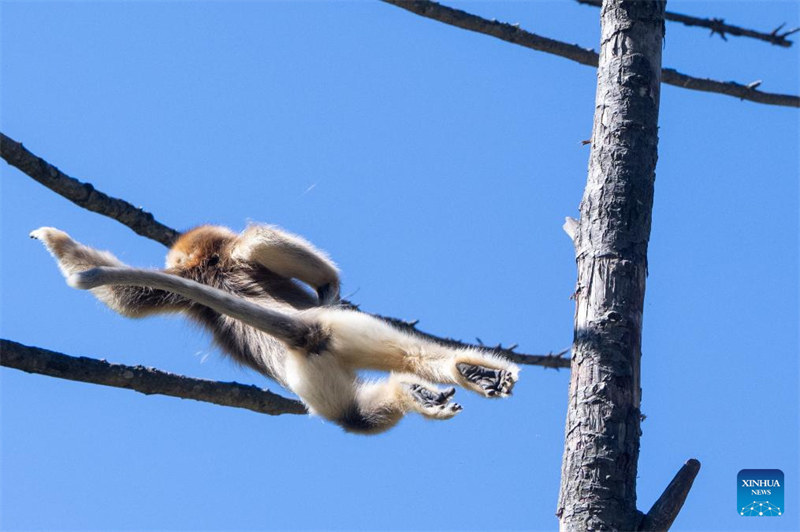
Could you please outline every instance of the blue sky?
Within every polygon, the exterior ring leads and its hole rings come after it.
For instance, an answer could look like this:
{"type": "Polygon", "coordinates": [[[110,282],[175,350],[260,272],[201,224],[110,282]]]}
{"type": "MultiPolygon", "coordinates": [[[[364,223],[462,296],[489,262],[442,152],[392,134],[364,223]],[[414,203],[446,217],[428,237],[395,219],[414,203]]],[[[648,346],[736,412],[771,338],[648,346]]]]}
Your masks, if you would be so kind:
{"type": "MultiPolygon", "coordinates": [[[[593,69],[437,23],[377,2],[105,2],[57,3],[4,1],[0,9],[2,131],[71,175],[150,211],[178,230],[209,222],[241,229],[249,221],[271,222],[303,235],[330,253],[343,269],[344,294],[366,310],[419,321],[423,330],[470,341],[519,343],[522,353],[557,351],[571,344],[575,270],[572,246],[560,227],[565,216],[576,216],[586,177],[595,88],[593,69]]],[[[345,434],[332,424],[302,416],[267,417],[241,410],[1,370],[0,526],[5,530],[554,530],[569,373],[526,366],[513,399],[492,402],[458,391],[465,412],[445,423],[409,417],[390,433],[368,438],[345,434]]],[[[644,421],[638,483],[639,507],[646,511],[685,460],[694,456],[704,464],[675,530],[795,530],[800,528],[798,437],[798,111],[665,86],[662,93],[659,157],[644,325],[642,376],[644,421]],[[779,518],[742,518],[736,512],[736,476],[740,469],[783,469],[787,512],[779,518]]],[[[37,226],[53,225],[136,266],[161,266],[165,250],[114,221],[80,209],[3,163],[0,270],[2,337],[71,354],[152,366],[193,376],[276,386],[220,357],[203,332],[176,317],[127,320],[65,285],[49,255],[26,235],[37,226]]],[[[745,83],[762,78],[764,91],[799,93],[798,51],[733,37],[728,40],[669,23],[663,65],[696,75],[745,83]]],[[[484,16],[514,23],[543,35],[598,48],[598,10],[565,1],[454,4],[484,16]]],[[[766,30],[800,25],[796,2],[670,2],[669,9],[766,30]]]]}

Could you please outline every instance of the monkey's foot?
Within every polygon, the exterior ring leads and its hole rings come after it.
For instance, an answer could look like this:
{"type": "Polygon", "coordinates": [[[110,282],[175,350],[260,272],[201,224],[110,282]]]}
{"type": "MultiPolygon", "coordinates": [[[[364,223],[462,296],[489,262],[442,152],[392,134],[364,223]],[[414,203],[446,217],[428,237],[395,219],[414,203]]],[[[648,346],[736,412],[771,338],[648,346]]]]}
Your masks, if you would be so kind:
{"type": "Polygon", "coordinates": [[[487,397],[506,397],[510,395],[516,382],[517,378],[511,371],[486,367],[463,362],[456,364],[457,369],[463,378],[469,383],[471,388],[487,397]]]}
{"type": "Polygon", "coordinates": [[[449,419],[453,417],[462,410],[462,406],[454,402],[449,402],[455,393],[455,388],[451,387],[441,392],[431,389],[419,384],[407,384],[406,388],[410,397],[416,402],[416,410],[426,417],[434,419],[449,419]]]}

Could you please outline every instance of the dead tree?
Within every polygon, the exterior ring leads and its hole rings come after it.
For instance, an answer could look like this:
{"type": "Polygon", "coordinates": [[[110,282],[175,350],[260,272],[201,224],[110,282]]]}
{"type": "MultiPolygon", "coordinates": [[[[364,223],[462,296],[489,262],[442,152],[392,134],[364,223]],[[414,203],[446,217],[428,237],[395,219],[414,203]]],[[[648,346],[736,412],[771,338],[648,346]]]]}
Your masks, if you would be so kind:
{"type": "MultiPolygon", "coordinates": [[[[598,83],[588,180],[580,209],[580,220],[568,220],[565,228],[574,241],[578,274],[572,362],[557,355],[521,355],[499,345],[492,349],[515,361],[547,367],[572,367],[558,512],[561,530],[668,530],[682,506],[700,466],[698,460],[689,459],[646,515],[637,510],[636,487],[641,415],[640,371],[642,320],[657,152],[659,96],[661,82],[687,89],[718,93],[764,104],[800,107],[800,96],[758,91],[760,80],[745,84],[689,76],[661,66],[666,0],[603,0],[601,10],[601,54],[523,30],[517,25],[490,20],[427,0],[382,0],[431,19],[598,68],[598,83]]],[[[202,393],[187,394],[182,378],[133,367],[124,367],[67,357],[3,340],[0,349],[16,355],[1,357],[0,363],[22,370],[134,389],[146,393],[163,393],[243,407],[266,413],[303,413],[301,406],[271,396],[224,383],[204,383],[202,393]],[[236,398],[247,391],[246,401],[236,398]]],[[[85,208],[110,216],[146,236],[168,245],[178,233],[127,203],[98,192],[89,185],[70,178],[0,133],[0,156],[28,175],[85,208]]],[[[785,47],[792,44],[785,38],[798,30],[765,34],[725,24],[719,19],[704,20],[672,13],[669,18],[686,24],[710,28],[712,32],[753,37],[785,47]]],[[[415,329],[416,322],[382,318],[402,328],[415,329]]],[[[464,345],[452,339],[431,337],[441,342],[464,345]]],[[[577,0],[597,6],[599,0],[577,0]]]]}
{"type": "Polygon", "coordinates": [[[580,207],[580,221],[568,220],[565,228],[574,241],[578,273],[572,364],[560,494],[557,512],[562,530],[636,530],[642,521],[636,507],[636,483],[640,433],[640,369],[642,320],[658,139],[658,122],[665,1],[605,0],[601,12],[601,42],[592,143],[587,184],[580,207]]]}

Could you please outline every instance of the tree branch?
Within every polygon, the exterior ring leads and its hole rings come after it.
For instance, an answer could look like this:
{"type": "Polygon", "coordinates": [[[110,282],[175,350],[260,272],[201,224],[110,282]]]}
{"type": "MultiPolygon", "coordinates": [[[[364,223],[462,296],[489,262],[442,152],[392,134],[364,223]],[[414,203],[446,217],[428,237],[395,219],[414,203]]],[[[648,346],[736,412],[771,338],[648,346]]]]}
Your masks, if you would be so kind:
{"type": "MultiPolygon", "coordinates": [[[[666,11],[664,19],[681,23],[687,26],[703,27],[711,30],[711,35],[719,34],[722,39],[727,41],[726,34],[737,36],[748,37],[764,41],[778,46],[787,47],[791,47],[793,43],[785,37],[800,31],[800,28],[796,28],[782,32],[783,24],[769,33],[760,32],[725,23],[724,19],[716,18],[700,18],[666,11]]],[[[601,6],[603,0],[576,0],[578,3],[597,7],[601,6]]]]}
{"type": "Polygon", "coordinates": [[[639,527],[639,531],[657,532],[669,530],[682,507],[686,499],[701,466],[700,462],[695,459],[689,459],[681,468],[656,502],[644,517],[639,527]]]}
{"type": "Polygon", "coordinates": [[[154,240],[168,247],[179,236],[178,232],[156,221],[152,214],[134,206],[126,201],[111,197],[95,189],[91,184],[82,182],[63,173],[59,169],[31,153],[20,143],[0,133],[0,153],[7,162],[40,183],[79,206],[115,219],[127,226],[140,235],[154,240]]]}
{"type": "Polygon", "coordinates": [[[128,366],[85,357],[74,357],[40,348],[26,345],[0,338],[0,365],[28,372],[64,379],[129,389],[148,395],[157,394],[201,401],[232,407],[243,408],[270,415],[289,414],[307,414],[306,408],[298,401],[286,398],[256,386],[205,380],[178,375],[142,366],[128,366]]]}
{"type": "MultiPolygon", "coordinates": [[[[0,133],[0,155],[10,164],[57,193],[69,199],[78,205],[111,218],[129,227],[139,234],[168,246],[181,233],[156,221],[151,214],[136,208],[123,200],[111,197],[97,190],[90,183],[83,183],[65,174],[49,163],[24,148],[22,144],[0,133]],[[88,195],[92,206],[87,205],[86,195],[88,195]]],[[[394,318],[373,314],[372,315],[403,330],[441,344],[453,347],[471,347],[492,352],[505,357],[516,363],[554,368],[570,368],[570,360],[564,357],[567,351],[542,355],[523,354],[514,352],[513,348],[504,348],[499,344],[493,348],[436,336],[417,330],[416,323],[394,318]]],[[[343,304],[360,311],[357,306],[344,300],[343,304]]]]}
{"type": "MultiPolygon", "coordinates": [[[[380,0],[422,16],[464,29],[492,36],[502,40],[528,48],[566,58],[584,65],[598,67],[598,54],[593,50],[551,39],[526,31],[515,25],[482,18],[464,11],[452,8],[427,0],[380,0]]],[[[688,89],[723,94],[763,104],[793,107],[800,107],[800,96],[763,92],[757,90],[757,82],[746,85],[734,82],[725,82],[695,77],[680,73],[673,69],[662,70],[662,82],[668,84],[688,89]]]]}
{"type": "MultiPolygon", "coordinates": [[[[503,347],[501,344],[491,347],[481,344],[473,344],[450,338],[439,337],[422,331],[416,328],[417,321],[411,322],[371,313],[370,315],[389,323],[397,328],[420,337],[449,347],[460,348],[469,347],[486,351],[502,356],[517,364],[530,365],[535,365],[553,369],[570,368],[571,360],[563,357],[571,350],[568,348],[556,353],[551,352],[544,355],[539,355],[516,353],[514,350],[516,346],[503,347]]],[[[343,300],[344,305],[354,309],[359,310],[358,306],[343,300]]]]}
{"type": "Polygon", "coordinates": [[[380,0],[386,3],[391,4],[421,16],[428,18],[467,30],[487,35],[528,48],[566,58],[584,65],[597,67],[598,62],[598,55],[594,50],[544,37],[521,29],[518,25],[485,19],[462,10],[451,8],[429,0],[380,0]]]}

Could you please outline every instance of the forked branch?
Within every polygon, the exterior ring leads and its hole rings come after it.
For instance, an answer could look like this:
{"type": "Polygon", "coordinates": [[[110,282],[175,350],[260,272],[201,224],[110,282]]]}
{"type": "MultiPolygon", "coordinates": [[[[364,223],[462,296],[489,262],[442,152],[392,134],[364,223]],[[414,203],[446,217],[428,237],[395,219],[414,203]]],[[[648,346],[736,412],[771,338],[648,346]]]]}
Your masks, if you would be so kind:
{"type": "Polygon", "coordinates": [[[644,517],[639,527],[639,531],[656,532],[669,530],[682,507],[686,499],[701,466],[700,462],[695,459],[689,459],[681,468],[656,502],[644,517]]]}

